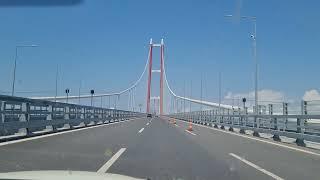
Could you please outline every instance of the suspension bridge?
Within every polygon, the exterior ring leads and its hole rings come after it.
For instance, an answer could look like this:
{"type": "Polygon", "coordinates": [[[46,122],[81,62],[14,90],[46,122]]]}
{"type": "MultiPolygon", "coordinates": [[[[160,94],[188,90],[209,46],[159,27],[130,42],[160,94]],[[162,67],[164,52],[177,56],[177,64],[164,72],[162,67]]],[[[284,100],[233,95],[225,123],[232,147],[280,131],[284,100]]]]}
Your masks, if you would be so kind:
{"type": "Polygon", "coordinates": [[[224,101],[219,96],[219,102],[213,102],[203,99],[197,99],[190,96],[176,94],[170,85],[174,83],[173,78],[166,76],[165,44],[163,39],[158,43],[150,40],[147,58],[143,71],[136,81],[125,89],[117,92],[105,93],[97,93],[93,90],[86,94],[70,95],[68,89],[65,96],[41,96],[23,97],[4,95],[0,95],[1,114],[0,133],[0,177],[11,177],[5,172],[20,171],[33,171],[66,170],[70,172],[87,171],[101,174],[110,173],[145,179],[295,179],[319,179],[320,175],[320,125],[320,103],[315,101],[302,101],[298,106],[294,106],[287,102],[255,102],[249,99],[243,98],[236,104],[224,101]],[[144,92],[145,103],[137,108],[136,94],[144,92]],[[154,73],[160,73],[160,81],[153,81],[154,73]],[[109,106],[103,106],[102,98],[109,98],[109,106]],[[160,69],[154,69],[155,59],[160,61],[160,69]],[[100,98],[101,106],[92,102],[100,98]],[[90,105],[79,103],[91,99],[90,105]],[[127,101],[126,105],[120,103],[120,99],[127,101]],[[157,91],[152,87],[159,84],[157,91]],[[159,52],[159,57],[155,56],[155,51],[159,52]],[[187,103],[191,104],[189,108],[185,108],[187,103]],[[141,92],[138,88],[147,90],[141,92]],[[114,100],[111,106],[110,99],[114,100]]]}

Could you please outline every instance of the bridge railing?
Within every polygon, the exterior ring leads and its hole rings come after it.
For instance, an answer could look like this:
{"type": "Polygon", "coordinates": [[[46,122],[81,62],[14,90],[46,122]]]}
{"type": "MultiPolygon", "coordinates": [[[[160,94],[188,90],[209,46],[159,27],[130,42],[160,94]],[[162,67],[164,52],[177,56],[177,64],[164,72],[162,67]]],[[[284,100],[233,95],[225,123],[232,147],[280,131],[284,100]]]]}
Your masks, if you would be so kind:
{"type": "Polygon", "coordinates": [[[109,109],[87,106],[40,100],[0,95],[0,137],[3,136],[13,135],[17,133],[26,135],[27,136],[31,136],[38,133],[49,132],[53,132],[61,130],[70,129],[93,125],[125,120],[130,118],[143,116],[142,113],[127,111],[113,109],[109,109]]]}
{"type": "Polygon", "coordinates": [[[312,101],[302,101],[298,111],[295,106],[295,111],[291,111],[288,103],[283,103],[280,107],[278,103],[275,107],[279,107],[275,110],[274,109],[275,105],[269,104],[259,107],[258,113],[248,111],[247,108],[242,108],[222,109],[215,108],[209,110],[170,114],[169,117],[206,125],[213,126],[217,128],[225,129],[227,126],[230,131],[232,131],[236,128],[240,129],[240,133],[244,133],[248,130],[253,131],[253,136],[259,136],[259,133],[267,133],[273,135],[273,139],[279,141],[281,136],[285,136],[291,138],[295,138],[298,145],[304,145],[304,140],[320,142],[320,102],[312,101]],[[295,114],[291,113],[295,112],[295,114]]]}

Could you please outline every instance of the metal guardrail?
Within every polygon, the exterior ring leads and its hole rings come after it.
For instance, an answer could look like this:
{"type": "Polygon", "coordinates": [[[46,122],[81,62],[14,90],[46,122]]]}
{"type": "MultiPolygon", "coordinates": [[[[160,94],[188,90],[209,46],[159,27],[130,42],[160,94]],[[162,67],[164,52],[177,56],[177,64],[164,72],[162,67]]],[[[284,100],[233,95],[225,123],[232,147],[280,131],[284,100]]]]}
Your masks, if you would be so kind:
{"type": "MultiPolygon", "coordinates": [[[[264,112],[259,111],[257,115],[253,112],[249,113],[246,108],[228,109],[216,108],[209,110],[170,114],[169,117],[201,124],[208,125],[223,129],[228,126],[230,131],[233,131],[233,128],[239,128],[241,133],[245,133],[246,130],[252,130],[254,136],[259,136],[259,133],[268,133],[273,135],[273,140],[280,141],[280,136],[285,136],[291,138],[295,138],[298,145],[305,146],[304,140],[316,142],[320,142],[320,113],[315,114],[308,111],[308,104],[312,103],[303,100],[301,103],[301,114],[288,114],[288,104],[284,102],[281,108],[282,113],[273,114],[273,106],[271,105],[265,106],[269,109],[264,112]]],[[[317,112],[319,111],[314,109],[315,105],[311,104],[313,108],[312,112],[317,112]]],[[[318,104],[317,107],[320,107],[318,104]]]]}
{"type": "Polygon", "coordinates": [[[6,136],[15,134],[15,133],[24,131],[26,136],[32,136],[38,131],[46,130],[50,132],[60,131],[63,127],[68,126],[67,129],[77,128],[82,125],[86,126],[98,124],[108,123],[112,121],[120,121],[135,117],[142,117],[144,114],[136,112],[127,111],[94,107],[72,104],[63,103],[17,97],[0,95],[0,136],[6,136]]]}

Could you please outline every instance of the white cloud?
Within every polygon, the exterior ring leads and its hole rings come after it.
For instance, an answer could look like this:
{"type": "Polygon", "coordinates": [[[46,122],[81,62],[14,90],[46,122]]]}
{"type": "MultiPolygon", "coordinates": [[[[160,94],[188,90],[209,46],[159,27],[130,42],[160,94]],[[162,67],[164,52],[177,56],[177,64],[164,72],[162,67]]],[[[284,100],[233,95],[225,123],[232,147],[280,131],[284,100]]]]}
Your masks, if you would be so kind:
{"type": "Polygon", "coordinates": [[[267,90],[262,90],[258,92],[258,96],[261,101],[274,101],[278,102],[280,101],[284,101],[285,97],[285,96],[282,92],[271,90],[269,90],[265,89],[267,90]]]}
{"type": "Polygon", "coordinates": [[[228,99],[233,99],[234,97],[233,98],[234,94],[233,96],[232,92],[228,92],[226,96],[223,98],[228,99]]]}
{"type": "Polygon", "coordinates": [[[316,100],[320,100],[320,94],[317,90],[313,89],[306,91],[303,97],[303,100],[308,101],[316,100]]]}
{"type": "MultiPolygon", "coordinates": [[[[271,102],[282,102],[285,100],[285,96],[284,93],[281,92],[268,89],[265,89],[258,91],[258,96],[259,104],[267,104],[271,102]]],[[[248,93],[236,93],[228,92],[224,99],[231,99],[235,98],[236,99],[243,98],[243,97],[247,98],[247,102],[253,101],[255,96],[254,95],[254,91],[252,91],[248,93]]]]}

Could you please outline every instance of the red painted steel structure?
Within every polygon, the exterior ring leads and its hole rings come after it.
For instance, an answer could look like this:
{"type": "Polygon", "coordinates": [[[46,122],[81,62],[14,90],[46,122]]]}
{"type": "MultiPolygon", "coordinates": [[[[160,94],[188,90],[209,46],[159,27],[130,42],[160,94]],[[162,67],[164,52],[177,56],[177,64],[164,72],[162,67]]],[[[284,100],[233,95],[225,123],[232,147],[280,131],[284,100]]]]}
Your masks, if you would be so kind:
{"type": "Polygon", "coordinates": [[[151,85],[152,69],[152,53],[153,47],[152,38],[150,41],[149,56],[149,62],[148,77],[147,92],[147,109],[146,111],[149,115],[150,111],[150,101],[151,89],[151,85]]]}
{"type": "Polygon", "coordinates": [[[151,88],[152,70],[152,61],[153,57],[152,55],[153,47],[160,47],[160,115],[163,115],[163,92],[164,68],[164,46],[163,39],[161,40],[161,44],[153,44],[152,39],[150,40],[149,57],[148,81],[147,86],[147,103],[146,101],[147,107],[146,111],[149,115],[151,113],[150,108],[150,104],[151,88]]]}
{"type": "Polygon", "coordinates": [[[161,50],[160,59],[160,115],[163,115],[163,78],[164,62],[164,47],[163,38],[161,41],[160,52],[161,50]]]}

